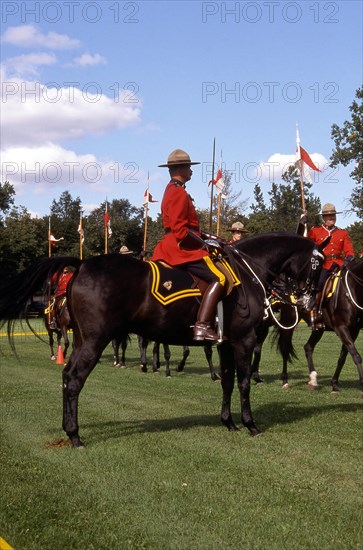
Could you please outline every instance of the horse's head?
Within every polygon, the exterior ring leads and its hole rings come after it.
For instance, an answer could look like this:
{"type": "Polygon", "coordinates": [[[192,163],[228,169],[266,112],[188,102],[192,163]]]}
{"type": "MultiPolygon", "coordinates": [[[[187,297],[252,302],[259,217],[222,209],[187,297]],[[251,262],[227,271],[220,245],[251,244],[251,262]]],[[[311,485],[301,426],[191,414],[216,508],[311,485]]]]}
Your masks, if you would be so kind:
{"type": "Polygon", "coordinates": [[[291,302],[298,306],[310,309],[315,296],[320,272],[325,258],[321,249],[311,240],[296,234],[280,233],[262,234],[245,240],[235,246],[244,258],[248,261],[248,257],[253,261],[257,272],[267,291],[273,292],[285,301],[291,302]]]}
{"type": "Polygon", "coordinates": [[[281,271],[286,281],[285,291],[289,294],[290,301],[303,309],[310,310],[314,303],[319,277],[325,258],[322,248],[309,239],[303,237],[303,242],[300,237],[297,242],[299,245],[295,251],[294,250],[281,266],[281,271]]]}

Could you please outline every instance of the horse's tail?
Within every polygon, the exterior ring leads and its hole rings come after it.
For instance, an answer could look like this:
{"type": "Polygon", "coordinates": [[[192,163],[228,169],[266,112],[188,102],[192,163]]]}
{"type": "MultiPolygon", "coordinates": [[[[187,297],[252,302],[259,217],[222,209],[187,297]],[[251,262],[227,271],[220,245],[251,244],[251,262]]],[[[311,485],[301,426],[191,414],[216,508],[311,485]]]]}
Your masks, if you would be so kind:
{"type": "Polygon", "coordinates": [[[66,266],[70,266],[78,268],[82,262],[79,258],[73,257],[60,257],[42,258],[14,277],[6,280],[0,284],[0,321],[7,321],[18,318],[25,312],[28,300],[38,291],[41,290],[45,282],[51,278],[54,273],[59,273],[66,266]]]}
{"type": "Polygon", "coordinates": [[[277,326],[273,326],[272,343],[280,353],[284,359],[287,363],[292,363],[293,359],[297,359],[297,355],[294,347],[292,341],[293,329],[286,330],[281,328],[277,326]]]}

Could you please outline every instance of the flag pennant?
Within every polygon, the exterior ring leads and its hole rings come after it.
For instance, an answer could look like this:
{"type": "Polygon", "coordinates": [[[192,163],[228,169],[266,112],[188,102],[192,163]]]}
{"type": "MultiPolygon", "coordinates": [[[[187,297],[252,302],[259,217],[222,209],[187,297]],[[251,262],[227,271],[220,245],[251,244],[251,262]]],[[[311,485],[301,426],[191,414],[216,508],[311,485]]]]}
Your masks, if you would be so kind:
{"type": "Polygon", "coordinates": [[[222,169],[220,167],[217,172],[216,178],[213,182],[217,190],[218,195],[221,195],[221,198],[226,198],[226,194],[225,196],[222,192],[225,186],[225,183],[223,179],[222,169]]]}
{"type": "Polygon", "coordinates": [[[106,229],[107,227],[107,232],[109,237],[111,237],[112,233],[112,231],[110,221],[110,216],[107,210],[106,211],[104,217],[104,225],[106,229]]]}
{"type": "Polygon", "coordinates": [[[78,227],[78,232],[80,235],[82,246],[84,242],[84,232],[81,222],[78,227]]]}
{"type": "Polygon", "coordinates": [[[298,169],[302,169],[302,172],[305,179],[312,183],[312,180],[309,172],[308,167],[317,172],[321,172],[315,164],[307,152],[300,144],[299,132],[297,128],[296,146],[296,150],[295,165],[298,169]]]}
{"type": "Polygon", "coordinates": [[[148,189],[145,190],[143,204],[146,205],[150,202],[153,203],[157,203],[158,201],[159,200],[154,200],[151,194],[148,189]]]}
{"type": "Polygon", "coordinates": [[[51,233],[50,232],[49,239],[50,243],[52,247],[54,247],[56,246],[56,242],[58,242],[65,239],[62,237],[58,238],[60,239],[55,238],[55,236],[51,233]]]}

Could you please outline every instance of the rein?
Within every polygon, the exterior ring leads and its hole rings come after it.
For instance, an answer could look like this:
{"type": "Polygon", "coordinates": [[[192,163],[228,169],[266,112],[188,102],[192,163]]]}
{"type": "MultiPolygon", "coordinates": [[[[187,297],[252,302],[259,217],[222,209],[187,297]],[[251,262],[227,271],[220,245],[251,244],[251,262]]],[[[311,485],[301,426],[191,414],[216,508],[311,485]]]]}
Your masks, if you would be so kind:
{"type": "MultiPolygon", "coordinates": [[[[315,244],[310,258],[306,262],[301,269],[302,271],[310,262],[310,272],[305,282],[305,286],[300,290],[304,294],[315,290],[314,284],[310,286],[310,284],[313,279],[312,275],[318,268],[320,263],[318,257],[323,261],[325,259],[323,254],[319,252],[318,248],[315,244]]],[[[264,301],[265,305],[269,305],[270,303],[267,296],[265,287],[255,272],[245,259],[243,254],[236,248],[230,245],[229,244],[228,249],[233,251],[239,258],[241,262],[245,265],[252,274],[254,279],[258,282],[263,290],[264,296],[264,301]]],[[[275,292],[281,301],[291,305],[290,295],[288,300],[281,297],[280,292],[276,286],[272,284],[267,285],[275,292]]],[[[279,281],[279,275],[267,268],[267,272],[273,277],[274,281],[279,281]]],[[[293,296],[296,292],[296,287],[292,284],[292,290],[293,296]]],[[[250,257],[246,256],[251,260],[256,261],[250,257]]],[[[284,286],[287,284],[283,281],[284,286]]],[[[291,280],[289,277],[287,281],[291,280]]],[[[289,295],[286,291],[285,294],[289,295]]]]}
{"type": "Polygon", "coordinates": [[[358,309],[363,310],[363,307],[358,304],[353,297],[352,294],[348,281],[348,274],[350,274],[354,280],[356,280],[362,287],[363,280],[359,277],[354,274],[349,270],[346,270],[345,277],[344,275],[344,280],[348,293],[349,296],[352,302],[358,309]]]}
{"type": "MultiPolygon", "coordinates": [[[[254,280],[259,284],[262,289],[264,296],[264,305],[266,313],[265,317],[266,319],[269,313],[276,324],[281,328],[287,330],[294,328],[297,324],[299,319],[298,314],[297,307],[292,305],[290,301],[283,298],[278,291],[274,289],[274,293],[267,297],[266,289],[264,285],[258,276],[250,265],[245,259],[242,254],[237,248],[231,247],[232,251],[237,254],[240,260],[253,276],[253,280],[254,280]],[[286,327],[280,323],[272,309],[272,299],[275,298],[274,294],[277,295],[280,301],[286,303],[294,308],[296,317],[293,325],[286,327]]],[[[277,278],[277,273],[269,272],[277,278]]]]}

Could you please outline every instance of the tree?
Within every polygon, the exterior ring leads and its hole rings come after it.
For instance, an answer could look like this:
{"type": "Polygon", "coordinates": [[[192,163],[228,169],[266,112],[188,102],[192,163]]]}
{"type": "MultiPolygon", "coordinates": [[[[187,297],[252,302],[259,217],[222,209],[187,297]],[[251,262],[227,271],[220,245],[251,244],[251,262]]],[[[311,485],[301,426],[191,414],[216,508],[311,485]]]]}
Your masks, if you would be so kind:
{"type": "Polygon", "coordinates": [[[3,225],[3,219],[5,214],[9,211],[11,207],[14,203],[15,191],[13,185],[10,184],[9,181],[6,181],[2,184],[0,181],[0,226],[3,225]]]}
{"type": "Polygon", "coordinates": [[[335,124],[332,125],[331,134],[335,147],[330,158],[332,167],[336,167],[340,164],[346,166],[353,162],[354,167],[350,175],[356,183],[349,200],[353,210],[359,219],[363,220],[363,101],[363,86],[356,91],[356,99],[349,108],[352,115],[350,120],[344,122],[342,128],[335,124]]]}
{"type": "Polygon", "coordinates": [[[50,210],[51,214],[51,231],[57,239],[63,236],[64,240],[57,243],[57,254],[62,255],[66,253],[77,256],[79,253],[79,237],[78,230],[81,208],[81,200],[78,196],[75,200],[68,191],[64,191],[60,196],[59,201],[53,200],[50,210]]]}
{"type": "MultiPolygon", "coordinates": [[[[301,213],[301,200],[300,177],[297,170],[294,166],[290,166],[282,176],[283,183],[277,184],[273,182],[271,185],[271,189],[268,193],[270,200],[269,207],[265,203],[262,192],[259,184],[256,184],[254,191],[255,199],[255,203],[251,206],[252,212],[249,218],[248,225],[249,229],[253,232],[280,231],[291,231],[295,233],[301,213]]],[[[306,208],[308,212],[310,223],[314,223],[319,222],[320,200],[311,193],[311,184],[304,182],[304,189],[306,208]]]]}
{"type": "MultiPolygon", "coordinates": [[[[227,171],[223,171],[223,178],[225,185],[222,193],[227,198],[221,198],[220,213],[220,237],[229,238],[231,234],[228,234],[227,229],[235,220],[244,221],[243,213],[247,207],[247,200],[240,201],[242,190],[235,192],[233,191],[231,179],[231,174],[227,171]]],[[[205,231],[209,232],[210,216],[210,209],[197,209],[198,216],[201,228],[205,231]]],[[[216,230],[218,207],[218,196],[214,187],[213,190],[213,203],[212,216],[213,222],[212,233],[216,230]]]]}
{"type": "Polygon", "coordinates": [[[35,261],[35,259],[44,255],[44,245],[47,239],[47,233],[45,233],[45,225],[43,219],[34,219],[24,207],[13,208],[7,217],[5,226],[2,231],[4,239],[0,248],[0,263],[2,276],[12,276],[17,272],[35,261]]]}

